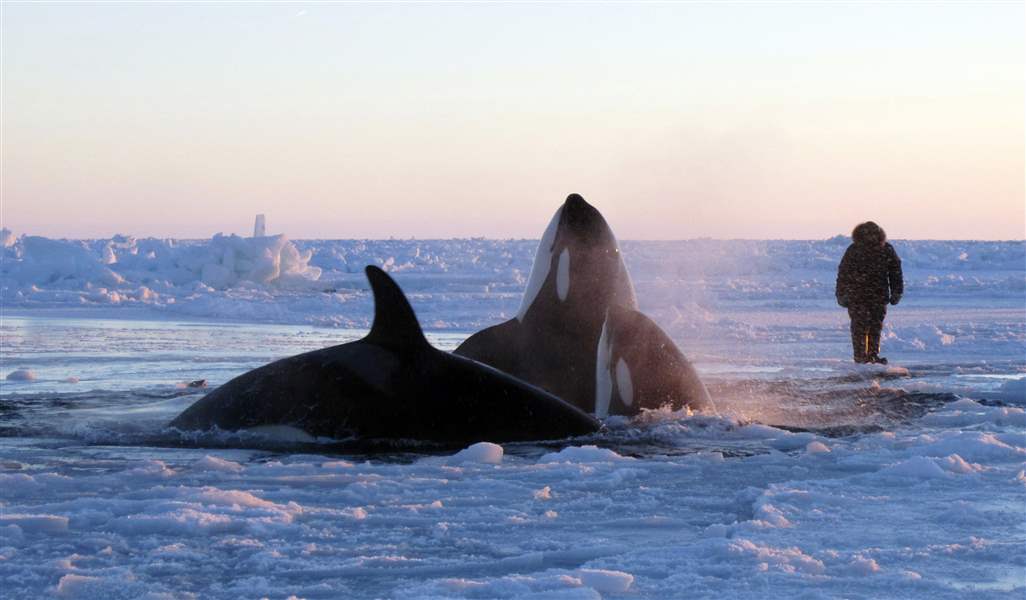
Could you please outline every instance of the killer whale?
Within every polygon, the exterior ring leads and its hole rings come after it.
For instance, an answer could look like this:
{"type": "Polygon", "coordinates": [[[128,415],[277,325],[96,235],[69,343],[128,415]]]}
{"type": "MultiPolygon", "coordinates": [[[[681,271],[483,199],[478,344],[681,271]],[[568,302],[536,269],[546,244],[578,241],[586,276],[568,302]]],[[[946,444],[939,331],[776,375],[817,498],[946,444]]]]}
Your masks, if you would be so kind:
{"type": "Polygon", "coordinates": [[[604,417],[610,414],[629,414],[666,405],[678,410],[686,405],[695,410],[715,411],[714,404],[692,365],[660,327],[639,311],[634,288],[615,237],[603,216],[580,196],[572,193],[554,215],[540,240],[530,277],[516,318],[473,334],[454,352],[485,363],[546,389],[585,411],[604,417]]]}
{"type": "Polygon", "coordinates": [[[633,310],[637,308],[635,292],[615,236],[602,215],[578,194],[571,194],[553,216],[540,241],[520,308],[515,318],[476,333],[463,342],[454,352],[487,364],[542,388],[588,412],[594,411],[596,375],[596,350],[608,307],[618,306],[633,310]]]}
{"type": "Polygon", "coordinates": [[[365,271],[374,296],[375,314],[370,333],[360,340],[281,359],[236,377],[193,404],[169,424],[179,430],[242,430],[281,425],[296,428],[310,435],[337,438],[420,440],[448,443],[499,442],[559,439],[598,431],[599,423],[591,416],[547,392],[474,360],[440,351],[428,343],[402,290],[384,271],[369,265],[365,271]]]}
{"type": "Polygon", "coordinates": [[[666,406],[678,411],[686,406],[694,410],[715,412],[715,407],[705,386],[692,365],[676,345],[657,324],[641,312],[617,306],[610,306],[598,342],[596,365],[596,392],[594,413],[601,418],[611,414],[635,414],[644,409],[654,409],[666,406]]]}

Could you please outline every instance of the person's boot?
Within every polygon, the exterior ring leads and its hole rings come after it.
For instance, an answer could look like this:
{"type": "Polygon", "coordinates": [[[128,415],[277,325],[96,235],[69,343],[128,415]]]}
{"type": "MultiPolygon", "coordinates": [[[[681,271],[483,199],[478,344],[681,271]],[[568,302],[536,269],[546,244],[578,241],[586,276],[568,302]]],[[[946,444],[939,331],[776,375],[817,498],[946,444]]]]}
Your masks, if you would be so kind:
{"type": "Polygon", "coordinates": [[[887,358],[883,357],[876,356],[872,356],[867,362],[871,362],[877,364],[885,365],[888,364],[887,358]]]}

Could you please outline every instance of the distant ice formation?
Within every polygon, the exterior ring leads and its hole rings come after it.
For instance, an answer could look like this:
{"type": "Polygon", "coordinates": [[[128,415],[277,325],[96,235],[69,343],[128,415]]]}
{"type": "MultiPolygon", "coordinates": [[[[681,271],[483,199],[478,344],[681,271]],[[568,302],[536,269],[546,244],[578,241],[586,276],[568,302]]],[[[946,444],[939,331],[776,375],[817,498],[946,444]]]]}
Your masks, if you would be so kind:
{"type": "Polygon", "coordinates": [[[217,233],[211,241],[206,252],[182,263],[190,272],[199,274],[199,280],[211,287],[218,289],[233,287],[242,282],[278,285],[291,285],[318,280],[322,270],[308,265],[313,251],[302,252],[282,234],[249,238],[243,238],[237,235],[225,236],[217,233]]]}
{"type": "MultiPolygon", "coordinates": [[[[256,322],[299,323],[360,328],[368,326],[372,308],[361,270],[373,264],[398,277],[427,329],[479,329],[516,316],[521,298],[530,297],[536,282],[527,282],[539,241],[482,239],[292,240],[283,234],[246,237],[219,234],[207,240],[139,239],[124,234],[98,240],[58,240],[3,231],[0,237],[0,300],[5,308],[81,308],[115,310],[125,307],[148,307],[173,315],[256,322]]],[[[724,319],[724,308],[752,304],[784,311],[817,308],[836,312],[833,290],[836,267],[848,241],[840,236],[826,240],[737,240],[621,241],[621,249],[646,311],[669,332],[696,335],[712,327],[716,335],[747,340],[763,334],[724,319]]],[[[893,242],[904,263],[908,303],[894,314],[920,303],[963,301],[967,293],[985,303],[1020,307],[1026,286],[1026,243],[1019,241],[898,241],[893,242]]],[[[943,348],[957,353],[963,336],[979,335],[971,331],[939,330],[932,326],[896,332],[907,343],[921,349],[943,348]]]]}
{"type": "MultiPolygon", "coordinates": [[[[7,230],[3,230],[3,263],[0,267],[0,279],[5,295],[14,294],[11,300],[17,302],[16,293],[43,290],[90,291],[81,297],[86,302],[105,296],[107,302],[118,303],[121,296],[150,301],[154,293],[165,293],[184,287],[193,292],[199,284],[216,290],[240,286],[291,287],[302,286],[319,279],[322,269],[310,265],[312,250],[302,251],[283,234],[250,238],[218,234],[204,242],[149,238],[140,240],[130,236],[118,235],[106,240],[57,240],[36,236],[15,237],[7,230]]],[[[263,219],[258,218],[256,230],[262,232],[263,219]]]]}

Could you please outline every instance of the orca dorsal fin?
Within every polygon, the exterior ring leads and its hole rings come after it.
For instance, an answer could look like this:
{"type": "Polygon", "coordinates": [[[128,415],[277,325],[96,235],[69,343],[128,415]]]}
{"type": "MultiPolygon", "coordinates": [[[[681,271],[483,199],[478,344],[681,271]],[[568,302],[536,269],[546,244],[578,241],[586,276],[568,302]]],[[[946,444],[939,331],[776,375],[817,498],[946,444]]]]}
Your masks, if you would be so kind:
{"type": "Polygon", "coordinates": [[[389,347],[419,346],[428,344],[413,310],[400,287],[387,273],[375,266],[367,266],[365,270],[374,298],[375,313],[371,330],[364,340],[379,345],[389,347]]]}

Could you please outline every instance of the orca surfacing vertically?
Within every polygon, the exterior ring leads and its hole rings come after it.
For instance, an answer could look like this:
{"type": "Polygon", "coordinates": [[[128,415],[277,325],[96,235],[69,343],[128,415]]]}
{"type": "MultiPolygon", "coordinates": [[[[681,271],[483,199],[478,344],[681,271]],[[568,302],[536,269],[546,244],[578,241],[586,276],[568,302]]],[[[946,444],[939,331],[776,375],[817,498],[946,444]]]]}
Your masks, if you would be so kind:
{"type": "Polygon", "coordinates": [[[479,362],[441,351],[429,345],[403,292],[385,272],[371,265],[365,269],[375,299],[375,316],[370,333],[361,340],[281,359],[236,377],[192,405],[171,422],[170,426],[183,430],[242,430],[283,424],[316,436],[335,438],[414,440],[462,444],[480,441],[500,442],[559,439],[596,432],[600,425],[594,418],[547,392],[479,362]]]}
{"type": "Polygon", "coordinates": [[[539,243],[529,282],[516,318],[478,332],[461,344],[454,353],[481,361],[553,393],[581,409],[603,417],[612,414],[632,414],[664,406],[677,410],[687,406],[695,410],[716,411],[694,367],[658,325],[639,312],[634,288],[614,234],[601,214],[578,194],[571,194],[556,212],[539,243]]]}
{"type": "Polygon", "coordinates": [[[615,237],[602,215],[578,194],[571,194],[554,215],[539,244],[528,284],[517,317],[474,334],[456,349],[455,353],[490,365],[542,388],[586,411],[593,411],[595,399],[596,349],[607,310],[612,305],[636,310],[637,306],[634,289],[615,237]]]}

